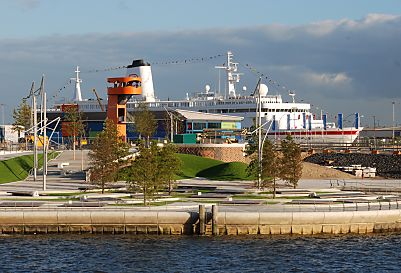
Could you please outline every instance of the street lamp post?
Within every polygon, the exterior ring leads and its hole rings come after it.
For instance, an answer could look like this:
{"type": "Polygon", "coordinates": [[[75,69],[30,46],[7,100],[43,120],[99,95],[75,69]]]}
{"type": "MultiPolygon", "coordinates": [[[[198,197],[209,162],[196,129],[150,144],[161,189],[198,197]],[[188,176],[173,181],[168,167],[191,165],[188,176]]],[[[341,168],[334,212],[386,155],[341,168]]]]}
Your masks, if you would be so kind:
{"type": "Polygon", "coordinates": [[[374,137],[374,148],[376,151],[376,124],[375,119],[376,117],[377,116],[373,115],[373,123],[374,137]]]}
{"type": "Polygon", "coordinates": [[[393,101],[392,104],[392,142],[394,146],[395,134],[395,101],[393,101]]]}

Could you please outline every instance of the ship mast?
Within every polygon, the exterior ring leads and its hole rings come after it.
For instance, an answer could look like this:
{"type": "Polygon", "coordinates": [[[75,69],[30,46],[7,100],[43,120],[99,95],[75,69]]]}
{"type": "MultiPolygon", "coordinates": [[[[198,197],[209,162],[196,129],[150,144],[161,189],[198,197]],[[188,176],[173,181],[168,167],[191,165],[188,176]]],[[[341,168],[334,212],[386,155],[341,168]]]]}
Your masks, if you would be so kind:
{"type": "Polygon", "coordinates": [[[73,101],[82,101],[82,98],[80,84],[82,81],[79,77],[79,67],[78,65],[75,72],[76,74],[76,78],[72,78],[69,80],[74,80],[75,82],[75,89],[73,101]]]}
{"type": "Polygon", "coordinates": [[[233,55],[231,51],[227,51],[227,65],[225,66],[217,66],[214,68],[222,69],[226,70],[227,78],[228,94],[229,98],[234,98],[236,97],[236,93],[235,84],[239,82],[240,80],[240,75],[242,75],[242,73],[237,73],[238,69],[238,64],[240,63],[233,62],[233,55]]]}

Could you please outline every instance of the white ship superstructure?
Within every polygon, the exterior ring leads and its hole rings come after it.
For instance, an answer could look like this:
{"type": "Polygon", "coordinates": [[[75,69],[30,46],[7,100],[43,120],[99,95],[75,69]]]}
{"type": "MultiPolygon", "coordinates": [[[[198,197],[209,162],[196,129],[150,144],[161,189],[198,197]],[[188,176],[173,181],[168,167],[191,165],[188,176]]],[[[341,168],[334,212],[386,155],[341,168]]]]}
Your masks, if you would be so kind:
{"type": "MultiPolygon", "coordinates": [[[[225,114],[245,117],[242,124],[242,128],[250,128],[255,125],[255,120],[259,113],[257,106],[259,97],[261,105],[260,115],[265,128],[269,128],[269,139],[281,139],[290,133],[298,142],[317,143],[327,143],[350,144],[356,139],[362,129],[359,125],[359,115],[355,112],[355,122],[353,127],[343,127],[342,114],[338,114],[338,127],[333,123],[327,122],[327,115],[321,114],[320,119],[311,113],[311,105],[307,103],[299,103],[295,101],[295,94],[290,92],[291,102],[283,102],[281,95],[270,95],[268,88],[265,84],[259,84],[255,93],[247,96],[238,94],[236,87],[242,74],[238,72],[238,63],[233,62],[233,53],[228,50],[226,65],[215,67],[226,71],[226,83],[227,89],[222,92],[210,90],[210,86],[206,84],[204,92],[196,92],[191,97],[187,94],[185,99],[179,100],[158,100],[155,95],[150,64],[140,60],[134,61],[132,65],[128,66],[127,75],[138,74],[142,79],[142,98],[128,101],[126,109],[130,112],[134,112],[139,103],[146,103],[151,111],[163,112],[167,109],[171,110],[178,109],[196,111],[207,113],[225,114]]],[[[81,111],[86,112],[100,112],[101,108],[96,100],[83,100],[80,96],[80,81],[77,67],[76,88],[74,103],[78,103],[81,111]]],[[[104,102],[104,107],[108,103],[104,102]]]]}

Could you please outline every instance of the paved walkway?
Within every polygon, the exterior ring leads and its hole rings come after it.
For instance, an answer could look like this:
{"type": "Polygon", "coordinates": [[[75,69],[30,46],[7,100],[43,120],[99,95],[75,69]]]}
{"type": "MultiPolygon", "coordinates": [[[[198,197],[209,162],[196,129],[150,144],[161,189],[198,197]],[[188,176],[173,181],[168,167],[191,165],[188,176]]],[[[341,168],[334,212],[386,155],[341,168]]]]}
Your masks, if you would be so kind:
{"type": "MultiPolygon", "coordinates": [[[[73,156],[73,151],[63,151],[58,158],[50,161],[48,165],[48,173],[46,181],[46,187],[48,192],[56,192],[77,191],[79,187],[87,186],[89,184],[85,182],[85,177],[81,170],[81,151],[76,151],[76,157],[74,161],[73,156]],[[64,162],[70,164],[62,169],[67,172],[66,174],[58,168],[58,163],[64,162]]],[[[42,171],[39,171],[36,182],[31,175],[24,181],[13,182],[0,185],[0,192],[13,191],[37,191],[41,192],[43,189],[43,178],[42,171]]],[[[83,150],[83,167],[84,169],[88,168],[88,150],[83,150]]]]}
{"type": "Polygon", "coordinates": [[[24,155],[28,155],[34,153],[31,151],[6,151],[2,150],[1,152],[0,150],[0,161],[10,159],[16,157],[18,157],[24,155]]]}

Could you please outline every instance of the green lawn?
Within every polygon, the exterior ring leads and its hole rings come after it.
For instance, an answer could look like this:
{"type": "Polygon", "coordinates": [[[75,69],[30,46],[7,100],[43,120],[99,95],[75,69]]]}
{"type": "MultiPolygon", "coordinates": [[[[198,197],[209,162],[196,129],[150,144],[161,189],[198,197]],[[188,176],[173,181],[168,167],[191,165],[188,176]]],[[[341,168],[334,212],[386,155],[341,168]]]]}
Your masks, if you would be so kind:
{"type": "MultiPolygon", "coordinates": [[[[226,163],[221,161],[188,154],[177,154],[182,163],[181,168],[181,172],[176,178],[177,180],[198,177],[202,177],[207,178],[213,180],[222,180],[226,181],[233,180],[253,180],[246,175],[246,171],[247,164],[239,162],[234,162],[226,163]]],[[[123,168],[119,174],[118,180],[126,180],[126,174],[123,168]]]]}
{"type": "Polygon", "coordinates": [[[201,157],[193,155],[185,154],[178,154],[178,156],[182,162],[181,169],[181,173],[178,179],[192,178],[198,176],[198,173],[204,170],[220,165],[222,162],[217,160],[206,158],[201,157]]]}
{"type": "Polygon", "coordinates": [[[178,154],[178,155],[182,162],[181,173],[178,179],[181,179],[197,177],[202,177],[207,178],[213,180],[250,180],[251,178],[246,175],[246,170],[247,164],[239,162],[233,162],[227,163],[220,161],[216,160],[192,155],[184,154],[178,154]]]}
{"type": "MultiPolygon", "coordinates": [[[[29,172],[33,167],[33,155],[25,155],[13,158],[8,160],[0,161],[0,183],[4,183],[17,181],[24,180],[28,176],[29,172]]],[[[39,153],[38,157],[39,161],[39,166],[42,166],[43,160],[43,155],[39,153]]],[[[58,153],[55,152],[48,155],[49,160],[57,156],[58,153]]]]}

